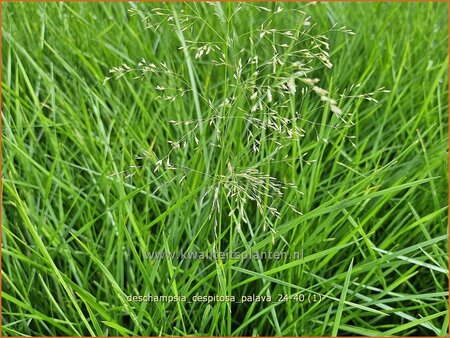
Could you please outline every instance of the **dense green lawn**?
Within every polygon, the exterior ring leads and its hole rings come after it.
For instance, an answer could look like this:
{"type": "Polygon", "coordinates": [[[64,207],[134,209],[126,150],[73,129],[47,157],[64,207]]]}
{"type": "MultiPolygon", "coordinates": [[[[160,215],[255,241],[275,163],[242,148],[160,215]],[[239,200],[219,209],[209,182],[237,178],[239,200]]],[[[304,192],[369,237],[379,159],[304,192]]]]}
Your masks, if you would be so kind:
{"type": "Polygon", "coordinates": [[[448,335],[447,164],[448,94],[447,3],[379,3],[259,4],[215,3],[177,4],[125,3],[2,3],[2,166],[3,185],[2,226],[2,335],[291,335],[448,335]],[[150,253],[240,253],[252,251],[262,254],[252,259],[221,257],[148,259],[150,253]],[[130,296],[180,296],[180,301],[145,302],[130,296]],[[197,296],[221,297],[227,301],[200,302],[197,296]],[[287,254],[280,259],[260,257],[268,252],[287,254]],[[252,294],[273,299],[241,301],[252,294]]]}

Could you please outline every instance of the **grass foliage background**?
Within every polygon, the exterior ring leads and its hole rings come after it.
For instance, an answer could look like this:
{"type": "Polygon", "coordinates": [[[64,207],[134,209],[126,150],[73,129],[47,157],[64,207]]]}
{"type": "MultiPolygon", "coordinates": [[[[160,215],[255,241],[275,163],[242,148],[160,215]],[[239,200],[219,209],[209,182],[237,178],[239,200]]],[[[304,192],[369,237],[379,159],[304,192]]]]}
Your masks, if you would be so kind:
{"type": "MultiPolygon", "coordinates": [[[[145,59],[163,61],[187,75],[189,71],[177,32],[146,30],[138,16],[129,17],[129,7],[150,8],[156,4],[90,3],[2,3],[2,134],[3,140],[2,335],[363,335],[446,335],[448,329],[447,188],[448,184],[447,141],[448,82],[447,3],[322,3],[304,9],[324,31],[337,22],[355,31],[355,37],[335,32],[328,32],[332,70],[316,69],[321,85],[332,92],[361,82],[357,95],[385,86],[392,92],[377,95],[378,104],[354,96],[342,100],[341,110],[353,112],[355,147],[333,129],[321,128],[320,132],[329,142],[319,142],[312,133],[289,147],[286,153],[295,157],[306,152],[315,162],[307,165],[300,161],[275,167],[276,175],[293,181],[305,195],[288,194],[284,197],[304,214],[299,215],[282,206],[280,219],[269,218],[274,231],[263,230],[264,217],[248,205],[252,225],[241,224],[242,232],[236,231],[236,221],[222,214],[218,240],[214,237],[209,196],[201,203],[201,190],[209,183],[200,175],[189,175],[183,184],[159,180],[148,162],[134,176],[114,175],[137,164],[135,156],[149,150],[159,155],[169,152],[168,140],[181,136],[180,131],[170,126],[169,121],[196,118],[196,108],[190,92],[172,103],[155,99],[160,95],[151,79],[133,80],[129,77],[102,83],[110,67],[145,59]],[[305,251],[303,260],[145,260],[148,251],[211,251],[215,242],[220,251],[305,251]],[[126,295],[273,295],[272,303],[149,303],[127,302],[126,295]],[[322,302],[278,302],[276,294],[321,294],[322,302]]],[[[213,98],[222,94],[227,80],[194,55],[196,86],[204,96],[213,98]]],[[[197,13],[205,18],[204,29],[218,22],[212,12],[221,9],[227,15],[237,4],[225,3],[212,7],[204,3],[184,5],[179,3],[168,6],[178,12],[197,13]]],[[[235,18],[234,25],[216,25],[220,34],[231,33],[255,22],[266,13],[253,10],[235,18]]],[[[298,92],[292,103],[295,109],[314,109],[322,126],[333,117],[329,110],[303,100],[298,92]]],[[[195,165],[199,172],[221,159],[213,156],[211,162],[181,156],[177,160],[195,165]]],[[[273,25],[296,26],[296,15],[273,25]]],[[[241,135],[229,133],[229,144],[239,144],[241,135]]],[[[254,157],[245,157],[242,165],[254,163],[254,157]]],[[[206,143],[211,134],[204,133],[199,143],[206,143]]],[[[268,3],[264,6],[276,9],[278,4],[268,3]]],[[[300,4],[282,4],[286,9],[300,4]]]]}

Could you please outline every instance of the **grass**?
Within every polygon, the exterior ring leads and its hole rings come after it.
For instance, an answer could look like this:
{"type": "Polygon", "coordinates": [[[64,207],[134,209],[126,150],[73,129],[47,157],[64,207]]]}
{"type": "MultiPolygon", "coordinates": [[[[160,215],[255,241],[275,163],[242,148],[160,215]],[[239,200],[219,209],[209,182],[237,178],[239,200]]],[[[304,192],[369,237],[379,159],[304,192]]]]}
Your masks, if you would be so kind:
{"type": "Polygon", "coordinates": [[[144,23],[141,19],[157,4],[131,3],[2,3],[2,173],[3,177],[2,234],[2,335],[77,335],[122,336],[171,335],[240,336],[260,335],[317,336],[330,335],[399,336],[416,335],[443,336],[448,334],[448,245],[447,241],[448,189],[448,96],[447,3],[375,3],[263,4],[275,13],[279,5],[285,10],[272,17],[271,27],[295,33],[301,19],[311,16],[310,37],[300,41],[269,32],[269,43],[287,44],[284,65],[265,69],[251,88],[251,74],[257,67],[249,64],[238,77],[240,54],[243,61],[258,54],[262,61],[274,55],[270,45],[249,42],[249,36],[258,42],[260,24],[273,13],[247,5],[237,14],[237,3],[161,5],[163,13],[144,23]],[[290,80],[288,64],[309,39],[322,33],[329,39],[331,68],[316,58],[311,63],[310,78],[320,78],[319,85],[330,93],[320,95],[300,79],[290,80]],[[148,252],[182,252],[304,252],[300,259],[148,259],[148,252]],[[185,296],[188,302],[140,302],[127,299],[135,295],[185,296]],[[236,296],[236,302],[192,302],[192,296],[236,296]],[[198,49],[206,42],[225,48],[224,65],[213,65],[221,54],[198,49]],[[132,78],[137,74],[119,67],[124,64],[144,70],[142,80],[132,78]],[[271,297],[271,301],[240,302],[242,296],[271,297]],[[159,29],[144,28],[172,15],[159,29]],[[305,129],[305,135],[285,136],[296,128],[305,129]],[[269,105],[277,108],[278,115],[263,113],[269,105]],[[248,114],[261,99],[268,104],[248,114]],[[280,131],[273,132],[268,125],[270,117],[280,131]],[[305,15],[288,11],[302,6],[305,15]],[[268,87],[251,99],[252,90],[268,87]],[[224,99],[235,96],[236,102],[226,105],[224,99]],[[344,25],[356,35],[337,29],[344,25]],[[172,145],[182,138],[180,150],[172,145]],[[184,29],[191,21],[195,29],[184,29]],[[151,62],[160,68],[152,72],[151,62]]]}

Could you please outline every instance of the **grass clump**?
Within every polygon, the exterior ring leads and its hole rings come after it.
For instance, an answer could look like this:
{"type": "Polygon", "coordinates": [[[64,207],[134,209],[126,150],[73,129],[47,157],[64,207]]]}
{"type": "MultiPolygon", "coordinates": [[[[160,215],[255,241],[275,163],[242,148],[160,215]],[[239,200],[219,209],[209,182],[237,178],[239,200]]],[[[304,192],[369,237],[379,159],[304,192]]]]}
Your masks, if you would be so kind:
{"type": "Polygon", "coordinates": [[[447,186],[447,119],[448,101],[447,4],[441,3],[269,3],[129,3],[3,3],[2,8],[2,109],[3,135],[2,334],[8,335],[289,335],[446,335],[448,331],[447,186]],[[283,257],[240,259],[231,253],[287,253],[283,257]],[[231,255],[191,260],[184,256],[200,252],[231,255]],[[152,252],[167,254],[162,260],[149,258],[152,252]]]}

